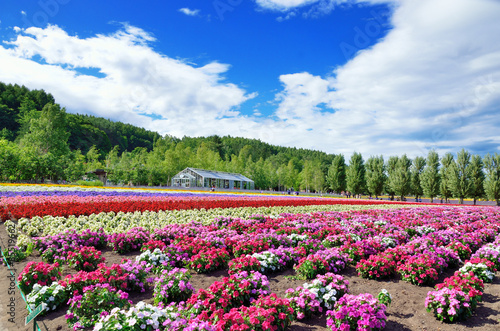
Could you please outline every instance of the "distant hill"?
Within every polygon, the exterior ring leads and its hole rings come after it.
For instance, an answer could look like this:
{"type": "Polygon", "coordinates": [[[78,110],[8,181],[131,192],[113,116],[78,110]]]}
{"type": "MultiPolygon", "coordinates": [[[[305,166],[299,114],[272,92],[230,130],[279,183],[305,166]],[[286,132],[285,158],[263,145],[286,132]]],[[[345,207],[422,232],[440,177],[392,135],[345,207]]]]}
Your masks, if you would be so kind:
{"type": "MultiPolygon", "coordinates": [[[[80,149],[84,155],[94,144],[100,150],[102,154],[107,154],[115,145],[119,146],[120,151],[132,151],[138,147],[146,148],[149,152],[153,147],[154,141],[160,138],[160,134],[128,124],[112,121],[108,119],[86,115],[74,114],[67,114],[68,130],[70,136],[68,143],[71,150],[80,149]]],[[[19,136],[21,126],[20,119],[23,102],[32,101],[36,111],[41,111],[44,106],[48,103],[56,103],[53,96],[43,90],[30,90],[24,86],[0,83],[0,132],[0,137],[13,141],[19,136]]]]}
{"type": "MultiPolygon", "coordinates": [[[[132,125],[113,121],[100,117],[67,113],[68,131],[70,135],[68,143],[71,150],[80,150],[85,155],[94,144],[102,155],[109,153],[115,146],[119,146],[120,153],[126,151],[130,152],[139,147],[144,148],[148,151],[152,151],[155,141],[161,138],[161,134],[132,125]]],[[[229,161],[232,154],[238,155],[243,147],[250,146],[250,154],[255,161],[261,158],[266,159],[272,156],[280,155],[283,164],[293,158],[326,159],[331,163],[333,156],[322,152],[310,150],[276,146],[254,139],[226,136],[222,137],[216,136],[209,137],[184,137],[180,139],[169,137],[175,143],[182,142],[193,149],[197,149],[202,143],[206,143],[211,150],[218,152],[222,160],[229,161]]],[[[28,99],[32,101],[36,111],[40,111],[48,103],[56,103],[53,96],[43,90],[30,90],[24,86],[0,83],[0,132],[0,136],[12,141],[18,137],[21,125],[19,119],[22,104],[28,99]]]]}

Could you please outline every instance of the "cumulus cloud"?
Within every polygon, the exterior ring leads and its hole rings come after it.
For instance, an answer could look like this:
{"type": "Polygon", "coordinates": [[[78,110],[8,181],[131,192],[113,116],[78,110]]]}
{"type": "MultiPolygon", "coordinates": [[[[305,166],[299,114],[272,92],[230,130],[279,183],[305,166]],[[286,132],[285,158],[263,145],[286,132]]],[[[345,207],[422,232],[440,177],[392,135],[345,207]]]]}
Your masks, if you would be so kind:
{"type": "Polygon", "coordinates": [[[306,125],[314,127],[309,140],[318,139],[318,146],[326,146],[325,140],[329,141],[333,149],[349,154],[355,149],[366,154],[399,154],[420,155],[435,147],[440,152],[455,151],[462,147],[473,149],[482,142],[499,145],[500,141],[499,129],[500,120],[498,116],[500,96],[500,27],[496,22],[500,11],[500,3],[488,0],[475,1],[467,0],[406,0],[396,7],[391,20],[393,28],[381,41],[371,48],[359,52],[351,61],[335,70],[331,77],[316,77],[306,73],[287,74],[280,77],[285,89],[277,96],[281,101],[276,115],[288,123],[290,129],[304,130],[306,125]]]}
{"type": "Polygon", "coordinates": [[[54,94],[56,100],[73,112],[92,113],[96,115],[136,124],[165,133],[180,135],[190,135],[213,134],[213,129],[221,130],[217,119],[224,118],[230,127],[239,127],[232,122],[244,120],[237,110],[240,105],[254,95],[231,83],[225,81],[224,74],[230,69],[228,64],[212,62],[200,67],[155,52],[150,45],[156,38],[139,28],[127,25],[110,35],[97,35],[88,39],[69,35],[58,26],[50,25],[44,29],[33,27],[23,30],[18,30],[17,38],[8,43],[8,47],[0,47],[0,81],[23,84],[32,88],[42,88],[54,94]],[[165,119],[156,123],[145,114],[165,119]],[[82,68],[100,73],[97,75],[87,75],[82,68]]]}
{"type": "MultiPolygon", "coordinates": [[[[317,149],[349,156],[354,150],[369,155],[425,155],[431,147],[442,153],[466,148],[475,153],[496,152],[500,143],[500,26],[497,19],[500,15],[500,2],[492,0],[403,0],[389,2],[394,6],[389,13],[391,30],[372,47],[365,49],[354,40],[345,42],[360,51],[353,53],[348,62],[326,76],[319,76],[306,72],[285,72],[278,77],[283,87],[270,102],[277,107],[271,116],[264,116],[256,109],[253,115],[244,115],[238,111],[244,102],[257,95],[226,80],[225,76],[231,65],[214,61],[202,66],[198,66],[160,54],[153,47],[155,37],[137,27],[125,25],[113,34],[83,38],[69,35],[62,29],[56,26],[18,30],[17,38],[4,47],[0,46],[0,81],[23,84],[31,88],[42,88],[52,93],[69,111],[89,113],[130,123],[177,136],[228,135],[256,138],[275,144],[317,149]],[[89,75],[81,68],[90,69],[100,75],[89,75]]],[[[314,5],[317,1],[303,1],[267,0],[285,6],[314,5]]],[[[366,32],[372,19],[359,29],[366,32]]],[[[383,0],[366,0],[372,4],[383,0]]]]}

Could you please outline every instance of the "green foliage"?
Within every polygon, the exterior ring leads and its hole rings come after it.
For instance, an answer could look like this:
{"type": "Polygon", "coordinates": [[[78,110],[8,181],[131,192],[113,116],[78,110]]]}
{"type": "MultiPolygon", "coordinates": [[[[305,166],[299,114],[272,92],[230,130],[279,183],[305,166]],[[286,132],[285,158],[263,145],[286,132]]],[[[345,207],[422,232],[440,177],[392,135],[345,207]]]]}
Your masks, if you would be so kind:
{"type": "Polygon", "coordinates": [[[37,111],[41,111],[46,104],[51,103],[55,103],[54,97],[42,90],[30,90],[23,86],[0,83],[0,130],[5,129],[9,131],[11,136],[8,140],[14,140],[17,136],[22,123],[20,114],[23,110],[20,109],[22,105],[30,105],[29,110],[37,111]]]}
{"type": "Polygon", "coordinates": [[[4,128],[0,130],[0,140],[4,139],[5,140],[12,141],[14,138],[14,133],[6,128],[4,128]]]}
{"type": "Polygon", "coordinates": [[[392,179],[395,175],[396,167],[398,161],[398,157],[396,156],[392,156],[388,159],[386,167],[387,173],[387,177],[388,177],[386,181],[385,190],[388,195],[390,195],[390,200],[394,200],[395,191],[392,187],[391,182],[391,177],[392,179]]]}
{"type": "Polygon", "coordinates": [[[451,162],[447,172],[448,184],[450,190],[455,197],[459,198],[459,203],[462,204],[464,198],[469,197],[473,188],[473,183],[471,180],[471,154],[463,149],[457,154],[457,160],[451,162]]]}
{"type": "Polygon", "coordinates": [[[425,167],[421,175],[421,185],[425,196],[429,197],[431,202],[433,202],[433,198],[439,194],[440,185],[439,164],[439,158],[438,153],[431,149],[428,154],[425,167]]]}
{"type": "Polygon", "coordinates": [[[6,106],[7,105],[0,104],[0,123],[2,123],[1,127],[0,128],[2,128],[2,136],[5,136],[5,138],[11,138],[12,134],[12,132],[16,130],[18,126],[15,120],[15,114],[14,110],[6,106]]]}
{"type": "Polygon", "coordinates": [[[324,181],[325,183],[325,177],[323,172],[322,172],[319,164],[308,160],[304,161],[304,166],[300,174],[300,187],[308,191],[312,191],[319,192],[323,191],[324,181]]]}
{"type": "Polygon", "coordinates": [[[470,167],[471,181],[471,186],[472,184],[470,196],[472,199],[473,197],[474,205],[476,204],[476,200],[485,197],[484,181],[485,181],[484,165],[482,160],[479,155],[473,155],[471,159],[470,167]]]}
{"type": "Polygon", "coordinates": [[[495,200],[498,206],[500,206],[500,155],[496,153],[493,156],[488,153],[484,159],[484,164],[486,173],[486,177],[484,185],[486,193],[489,199],[495,200]]]}
{"type": "Polygon", "coordinates": [[[56,156],[61,156],[69,153],[67,142],[69,134],[66,130],[66,115],[65,110],[60,108],[59,105],[48,104],[44,106],[40,115],[26,119],[26,123],[28,126],[27,131],[21,138],[20,142],[22,146],[31,146],[39,153],[43,155],[50,153],[56,156]]]}
{"type": "Polygon", "coordinates": [[[103,182],[99,180],[86,181],[84,180],[79,180],[75,182],[76,185],[83,186],[89,186],[93,187],[104,186],[103,182]]]}
{"type": "Polygon", "coordinates": [[[422,157],[421,156],[417,156],[412,162],[411,169],[410,168],[411,174],[411,191],[415,196],[417,198],[423,195],[423,188],[421,184],[422,180],[422,175],[426,164],[426,160],[422,157]]]}
{"type": "Polygon", "coordinates": [[[19,163],[19,150],[15,144],[11,142],[4,139],[0,139],[0,180],[5,182],[6,181],[12,181],[17,179],[17,166],[19,163]]]}
{"type": "Polygon", "coordinates": [[[346,180],[346,166],[344,156],[341,154],[336,155],[328,169],[327,183],[329,188],[333,191],[339,193],[346,190],[347,185],[346,180]]]}
{"type": "Polygon", "coordinates": [[[67,165],[64,170],[64,178],[71,182],[76,181],[82,178],[85,174],[85,157],[79,149],[75,151],[70,153],[67,157],[67,165]]]}
{"type": "Polygon", "coordinates": [[[291,187],[298,189],[299,185],[299,173],[300,165],[297,158],[292,158],[288,163],[286,175],[286,184],[288,188],[293,188],[291,187]]]}
{"type": "Polygon", "coordinates": [[[454,158],[452,153],[446,153],[441,160],[440,177],[441,181],[440,182],[440,190],[441,198],[444,198],[447,203],[450,196],[451,198],[452,193],[450,189],[449,177],[448,173],[452,163],[454,162],[454,158]]]}
{"type": "Polygon", "coordinates": [[[131,152],[138,147],[146,148],[149,152],[153,149],[155,141],[161,138],[158,133],[128,124],[118,122],[114,122],[107,119],[85,115],[70,115],[68,131],[69,130],[71,137],[69,141],[71,149],[81,149],[84,154],[94,145],[104,154],[108,153],[114,146],[119,146],[120,150],[131,152]]]}
{"type": "Polygon", "coordinates": [[[364,192],[366,186],[365,173],[365,168],[363,159],[361,154],[355,152],[351,157],[346,173],[347,190],[351,192],[354,195],[360,194],[364,192]]]}
{"type": "MultiPolygon", "coordinates": [[[[3,256],[7,261],[7,263],[11,264],[14,262],[19,262],[25,259],[26,259],[27,255],[25,251],[21,250],[19,247],[15,246],[11,246],[6,248],[2,250],[3,256]]],[[[3,259],[2,260],[2,264],[4,264],[5,263],[3,259]]]]}
{"type": "Polygon", "coordinates": [[[367,188],[370,193],[376,197],[382,194],[384,189],[384,185],[386,180],[385,170],[385,166],[383,157],[382,155],[378,157],[371,157],[367,160],[366,167],[366,176],[367,188]]]}
{"type": "Polygon", "coordinates": [[[393,171],[390,172],[388,180],[391,190],[403,200],[406,195],[410,192],[411,186],[411,175],[410,171],[411,161],[405,154],[398,158],[393,171]]]}
{"type": "Polygon", "coordinates": [[[103,168],[103,164],[99,161],[100,155],[98,150],[94,144],[87,153],[85,159],[86,157],[86,172],[92,172],[98,169],[102,169],[103,168]]]}

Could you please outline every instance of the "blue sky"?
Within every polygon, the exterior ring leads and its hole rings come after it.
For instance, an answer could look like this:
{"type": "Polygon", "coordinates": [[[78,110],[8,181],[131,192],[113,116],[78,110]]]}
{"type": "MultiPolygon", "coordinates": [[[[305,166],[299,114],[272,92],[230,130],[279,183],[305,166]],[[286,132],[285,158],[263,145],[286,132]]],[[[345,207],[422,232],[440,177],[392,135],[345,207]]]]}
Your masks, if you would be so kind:
{"type": "Polygon", "coordinates": [[[406,153],[410,156],[425,155],[431,147],[441,153],[465,148],[480,154],[499,151],[500,51],[500,2],[496,0],[238,0],[101,1],[55,0],[23,1],[5,0],[0,3],[0,81],[46,89],[70,112],[85,113],[130,123],[175,136],[233,135],[259,139],[273,144],[309,148],[348,155],[357,150],[366,156],[382,154],[387,156],[406,153]]]}

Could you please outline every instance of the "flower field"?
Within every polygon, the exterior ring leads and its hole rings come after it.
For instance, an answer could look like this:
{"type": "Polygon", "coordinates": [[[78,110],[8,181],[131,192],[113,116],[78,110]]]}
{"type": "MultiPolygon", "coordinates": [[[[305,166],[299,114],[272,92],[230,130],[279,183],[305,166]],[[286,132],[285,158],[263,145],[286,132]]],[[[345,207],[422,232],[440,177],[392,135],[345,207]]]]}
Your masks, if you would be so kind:
{"type": "MultiPolygon", "coordinates": [[[[257,195],[231,195],[143,190],[104,190],[11,186],[0,189],[3,222],[0,235],[4,255],[15,272],[19,294],[21,289],[31,310],[43,302],[47,308],[38,321],[49,330],[434,330],[497,330],[500,326],[500,284],[497,271],[500,267],[500,209],[492,207],[417,206],[409,204],[381,204],[380,201],[257,195]]],[[[31,330],[21,319],[27,314],[20,299],[15,320],[0,319],[0,327],[31,330]]],[[[8,288],[9,269],[2,267],[2,279],[8,288]]]]}
{"type": "Polygon", "coordinates": [[[37,216],[60,216],[67,217],[71,214],[75,216],[97,214],[103,212],[122,212],[174,210],[255,207],[326,205],[371,205],[388,203],[376,200],[360,200],[356,201],[345,199],[306,198],[291,196],[276,196],[209,194],[164,193],[156,192],[124,191],[118,192],[110,190],[90,191],[91,190],[75,191],[67,190],[61,191],[44,189],[39,191],[27,190],[22,187],[11,186],[9,191],[0,191],[0,221],[10,219],[31,218],[37,216]]]}

